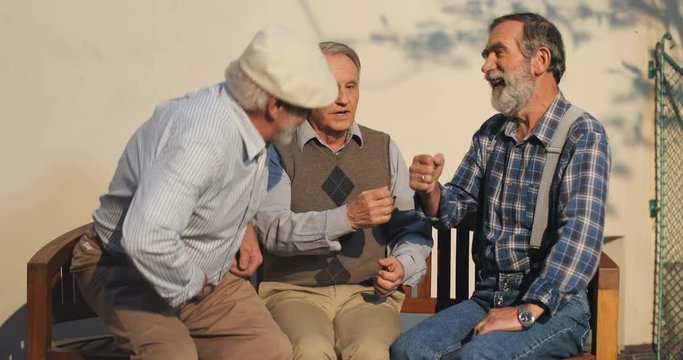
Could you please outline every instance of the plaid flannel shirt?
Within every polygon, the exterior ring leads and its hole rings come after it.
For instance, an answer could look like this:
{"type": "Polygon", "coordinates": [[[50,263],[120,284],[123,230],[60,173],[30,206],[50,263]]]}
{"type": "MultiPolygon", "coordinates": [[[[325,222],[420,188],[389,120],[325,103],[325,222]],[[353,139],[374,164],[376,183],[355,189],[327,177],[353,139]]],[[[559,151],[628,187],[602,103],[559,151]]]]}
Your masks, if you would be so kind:
{"type": "MultiPolygon", "coordinates": [[[[531,133],[520,142],[516,140],[518,125],[516,121],[507,118],[502,125],[494,117],[485,122],[473,137],[472,144],[451,181],[441,187],[442,195],[437,219],[433,219],[438,227],[449,228],[456,226],[467,214],[478,210],[482,180],[485,174],[486,148],[492,138],[499,134],[489,162],[492,166],[485,200],[488,211],[479,230],[484,242],[474,245],[473,257],[479,268],[497,272],[530,271],[530,250],[529,243],[535,208],[546,152],[559,121],[571,105],[560,92],[555,99],[531,133]]],[[[521,300],[543,304],[554,313],[575,294],[586,288],[597,269],[603,241],[603,229],[610,168],[610,151],[604,127],[591,115],[585,112],[571,127],[554,176],[551,192],[549,219],[555,232],[547,231],[540,251],[542,269],[521,300]]]]}

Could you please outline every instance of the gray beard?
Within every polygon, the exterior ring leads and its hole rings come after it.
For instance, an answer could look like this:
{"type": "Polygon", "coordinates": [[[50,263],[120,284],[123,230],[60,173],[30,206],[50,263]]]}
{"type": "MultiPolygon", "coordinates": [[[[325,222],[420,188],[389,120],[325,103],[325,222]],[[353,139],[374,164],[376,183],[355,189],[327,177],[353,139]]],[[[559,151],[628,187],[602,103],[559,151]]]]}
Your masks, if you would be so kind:
{"type": "Polygon", "coordinates": [[[283,130],[278,134],[278,138],[277,142],[283,145],[286,145],[290,143],[293,138],[296,129],[295,127],[283,130]]]}
{"type": "Polygon", "coordinates": [[[505,84],[502,88],[494,89],[492,91],[491,103],[494,109],[508,116],[516,116],[529,101],[534,90],[534,85],[530,78],[532,78],[528,64],[527,66],[513,72],[498,72],[486,77],[489,78],[503,77],[505,84]]]}
{"type": "Polygon", "coordinates": [[[296,131],[296,126],[291,125],[291,120],[288,115],[287,122],[279,127],[279,132],[277,138],[277,142],[283,145],[286,145],[290,143],[296,131]]]}

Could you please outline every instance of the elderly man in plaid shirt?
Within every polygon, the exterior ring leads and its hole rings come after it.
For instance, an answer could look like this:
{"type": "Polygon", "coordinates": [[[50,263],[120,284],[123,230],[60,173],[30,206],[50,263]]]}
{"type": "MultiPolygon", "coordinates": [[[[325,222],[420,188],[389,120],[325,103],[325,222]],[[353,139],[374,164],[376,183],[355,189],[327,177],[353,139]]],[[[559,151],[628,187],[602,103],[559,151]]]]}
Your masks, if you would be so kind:
{"type": "Polygon", "coordinates": [[[419,155],[414,158],[410,171],[410,185],[416,192],[416,205],[439,228],[453,228],[469,213],[477,213],[473,256],[477,269],[475,291],[469,299],[439,313],[412,328],[392,345],[392,359],[543,359],[562,358],[580,353],[589,329],[590,313],[586,297],[586,286],[597,270],[601,250],[610,163],[608,139],[603,126],[591,115],[578,109],[573,120],[564,115],[573,107],[557,87],[565,69],[564,50],[560,33],[551,22],[537,14],[521,13],[498,17],[489,27],[489,39],[483,52],[484,63],[481,69],[492,88],[492,106],[501,113],[486,121],[474,135],[471,146],[451,181],[443,186],[438,181],[445,163],[442,155],[419,155]],[[548,193],[539,190],[547,150],[562,121],[569,121],[570,125],[548,193]],[[530,241],[537,200],[548,200],[548,219],[539,248],[531,248],[530,241]]]}

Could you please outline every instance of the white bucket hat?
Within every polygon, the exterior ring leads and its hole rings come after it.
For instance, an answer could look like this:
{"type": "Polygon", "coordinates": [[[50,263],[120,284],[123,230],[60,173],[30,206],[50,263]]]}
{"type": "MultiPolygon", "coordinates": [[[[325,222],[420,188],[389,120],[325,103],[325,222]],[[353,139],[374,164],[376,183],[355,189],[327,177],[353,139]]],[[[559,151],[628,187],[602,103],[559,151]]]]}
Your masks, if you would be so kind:
{"type": "Polygon", "coordinates": [[[290,104],[310,109],[323,107],[331,103],[337,96],[338,90],[336,81],[328,66],[327,62],[315,41],[306,38],[279,27],[270,26],[258,32],[244,51],[239,60],[240,69],[255,83],[271,95],[290,104]]]}

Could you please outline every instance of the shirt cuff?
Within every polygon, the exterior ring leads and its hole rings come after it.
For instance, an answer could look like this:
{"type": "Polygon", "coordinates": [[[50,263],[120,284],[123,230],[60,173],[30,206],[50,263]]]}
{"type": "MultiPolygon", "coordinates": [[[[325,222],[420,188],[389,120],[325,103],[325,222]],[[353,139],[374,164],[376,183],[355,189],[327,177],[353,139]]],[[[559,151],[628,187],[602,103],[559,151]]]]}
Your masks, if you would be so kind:
{"type": "Polygon", "coordinates": [[[355,231],[352,227],[348,220],[346,205],[330,210],[329,210],[326,217],[326,231],[325,238],[330,244],[330,248],[339,247],[336,251],[340,250],[340,246],[338,239],[344,235],[351,233],[355,231]]]}
{"type": "Polygon", "coordinates": [[[532,302],[542,304],[553,316],[559,308],[561,298],[559,290],[554,287],[542,278],[538,277],[531,285],[529,289],[522,299],[522,301],[532,302]]]}
{"type": "Polygon", "coordinates": [[[416,193],[413,197],[414,201],[414,205],[416,214],[424,221],[425,221],[433,225],[439,222],[439,218],[431,216],[427,216],[424,212],[424,209],[420,199],[418,195],[416,193]]]}
{"type": "Polygon", "coordinates": [[[421,281],[424,276],[426,272],[426,267],[424,264],[421,266],[415,263],[414,259],[410,256],[406,254],[402,254],[395,257],[400,261],[404,268],[404,276],[402,284],[410,286],[416,286],[421,281]]]}

